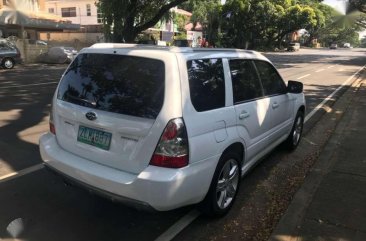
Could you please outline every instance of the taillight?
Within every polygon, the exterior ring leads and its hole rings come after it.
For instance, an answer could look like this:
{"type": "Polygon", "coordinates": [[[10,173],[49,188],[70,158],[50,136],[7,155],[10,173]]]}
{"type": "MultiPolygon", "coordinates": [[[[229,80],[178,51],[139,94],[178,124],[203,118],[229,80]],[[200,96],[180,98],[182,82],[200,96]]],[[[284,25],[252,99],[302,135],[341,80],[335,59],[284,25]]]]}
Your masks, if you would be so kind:
{"type": "Polygon", "coordinates": [[[55,135],[56,135],[56,130],[54,125],[53,116],[53,104],[52,102],[50,110],[49,123],[50,132],[55,135]]]}
{"type": "Polygon", "coordinates": [[[188,140],[186,129],[182,118],[178,118],[176,119],[170,120],[165,128],[150,162],[150,165],[169,168],[180,168],[188,165],[189,161],[188,140]]]}

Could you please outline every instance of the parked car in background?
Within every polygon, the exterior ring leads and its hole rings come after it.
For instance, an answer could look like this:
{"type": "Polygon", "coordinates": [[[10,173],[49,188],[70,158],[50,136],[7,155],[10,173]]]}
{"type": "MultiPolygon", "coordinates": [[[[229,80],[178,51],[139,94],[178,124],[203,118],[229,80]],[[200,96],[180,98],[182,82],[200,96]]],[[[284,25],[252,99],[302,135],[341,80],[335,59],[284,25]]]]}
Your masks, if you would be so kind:
{"type": "Polygon", "coordinates": [[[6,69],[12,69],[16,64],[21,63],[21,55],[19,49],[13,44],[7,40],[3,39],[0,39],[0,66],[6,69]]]}
{"type": "Polygon", "coordinates": [[[289,45],[287,49],[287,51],[299,51],[300,49],[300,43],[289,43],[289,45]]]}
{"type": "Polygon", "coordinates": [[[339,46],[335,43],[334,43],[330,45],[330,49],[337,49],[338,47],[339,46]]]}
{"type": "Polygon", "coordinates": [[[39,56],[38,57],[38,61],[44,63],[51,63],[58,64],[67,63],[71,63],[74,59],[76,56],[78,52],[72,47],[51,47],[48,51],[47,53],[44,53],[39,56]]]}
{"type": "Polygon", "coordinates": [[[343,47],[346,48],[351,48],[351,44],[349,43],[344,43],[343,47]]]}
{"type": "Polygon", "coordinates": [[[47,46],[48,44],[48,43],[42,40],[28,40],[28,43],[31,44],[38,45],[47,46]]]}
{"type": "Polygon", "coordinates": [[[233,204],[243,176],[267,154],[282,142],[292,151],[298,146],[302,133],[305,111],[305,101],[302,82],[288,81],[287,85],[271,62],[261,54],[253,51],[233,49],[158,47],[152,46],[116,44],[97,44],[91,47],[83,49],[63,75],[53,97],[50,118],[50,132],[43,135],[40,140],[40,153],[47,167],[54,171],[94,192],[131,205],[165,211],[200,202],[203,211],[210,216],[221,216],[227,213],[233,204]]]}

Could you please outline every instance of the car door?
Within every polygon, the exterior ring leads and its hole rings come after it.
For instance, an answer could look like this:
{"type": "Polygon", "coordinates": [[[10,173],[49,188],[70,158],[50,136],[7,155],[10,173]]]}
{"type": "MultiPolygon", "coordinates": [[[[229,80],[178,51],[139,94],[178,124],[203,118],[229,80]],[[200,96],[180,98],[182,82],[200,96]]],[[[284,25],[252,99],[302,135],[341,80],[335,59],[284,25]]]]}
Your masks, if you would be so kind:
{"type": "Polygon", "coordinates": [[[229,136],[227,128],[235,128],[234,117],[234,110],[228,103],[226,96],[226,92],[227,88],[225,79],[224,66],[221,58],[194,58],[186,62],[187,70],[187,76],[181,79],[188,79],[187,86],[183,83],[182,91],[183,99],[183,113],[184,119],[187,129],[189,140],[190,161],[193,162],[204,160],[214,155],[219,154],[221,146],[227,141],[229,136]]]}
{"type": "Polygon", "coordinates": [[[235,107],[238,135],[244,140],[246,147],[246,161],[249,161],[261,152],[267,146],[267,136],[270,129],[271,121],[269,117],[269,100],[264,98],[263,90],[257,73],[252,61],[243,59],[230,59],[229,63],[231,75],[233,91],[233,102],[235,107]]]}
{"type": "Polygon", "coordinates": [[[287,93],[286,85],[281,77],[273,65],[265,61],[254,60],[263,88],[265,97],[270,103],[269,113],[271,117],[270,128],[271,126],[271,142],[276,140],[282,137],[288,133],[292,126],[292,121],[294,105],[294,100],[292,96],[287,93]]]}
{"type": "MultiPolygon", "coordinates": [[[[9,47],[4,43],[0,43],[0,61],[8,55],[9,55],[9,47]]],[[[0,63],[1,65],[1,61],[0,63]]]]}

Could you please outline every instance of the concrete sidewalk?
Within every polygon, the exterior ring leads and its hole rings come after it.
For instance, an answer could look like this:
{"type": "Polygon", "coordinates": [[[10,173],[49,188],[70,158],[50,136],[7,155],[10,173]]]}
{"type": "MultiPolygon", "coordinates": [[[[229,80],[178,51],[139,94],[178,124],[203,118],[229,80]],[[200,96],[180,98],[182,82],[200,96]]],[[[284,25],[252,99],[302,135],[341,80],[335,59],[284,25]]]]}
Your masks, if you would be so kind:
{"type": "Polygon", "coordinates": [[[364,71],[363,78],[345,93],[353,97],[349,105],[345,107],[345,112],[332,136],[321,153],[318,160],[306,178],[304,183],[294,198],[272,234],[269,240],[274,241],[343,240],[362,241],[366,240],[366,78],[366,74],[364,71]]]}

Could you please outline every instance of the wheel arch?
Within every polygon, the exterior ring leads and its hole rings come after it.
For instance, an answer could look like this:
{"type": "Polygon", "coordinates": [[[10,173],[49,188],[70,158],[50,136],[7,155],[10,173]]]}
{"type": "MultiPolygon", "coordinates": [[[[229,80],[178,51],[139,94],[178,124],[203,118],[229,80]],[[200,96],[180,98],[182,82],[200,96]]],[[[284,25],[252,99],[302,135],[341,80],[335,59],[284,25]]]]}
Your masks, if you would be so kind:
{"type": "Polygon", "coordinates": [[[235,142],[231,144],[223,151],[221,156],[225,154],[226,153],[230,152],[234,152],[239,154],[241,159],[240,161],[240,165],[242,166],[244,162],[245,156],[245,148],[243,144],[244,143],[239,142],[235,142]]]}
{"type": "Polygon", "coordinates": [[[298,113],[300,111],[304,113],[305,115],[305,110],[306,110],[304,105],[301,105],[298,109],[298,113]]]}

